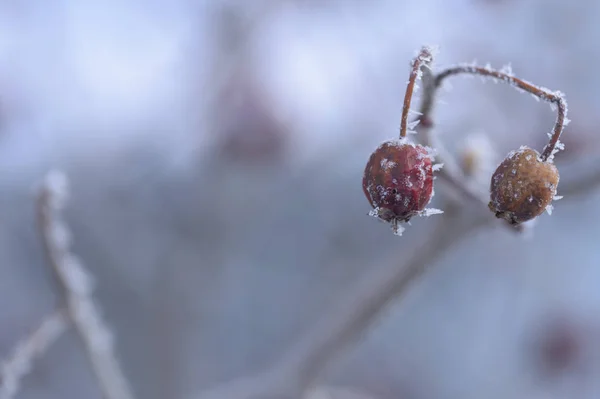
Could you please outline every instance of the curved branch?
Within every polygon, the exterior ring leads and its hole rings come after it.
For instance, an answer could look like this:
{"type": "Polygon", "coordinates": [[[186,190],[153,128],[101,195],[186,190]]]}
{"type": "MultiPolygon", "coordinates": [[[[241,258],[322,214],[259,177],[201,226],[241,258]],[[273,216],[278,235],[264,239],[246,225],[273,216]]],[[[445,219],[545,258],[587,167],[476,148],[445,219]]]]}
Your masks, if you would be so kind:
{"type": "MultiPolygon", "coordinates": [[[[559,92],[552,92],[547,89],[538,87],[531,83],[513,76],[509,71],[500,71],[487,67],[482,67],[474,65],[462,64],[445,69],[435,75],[428,71],[424,71],[423,79],[424,83],[424,93],[421,101],[420,116],[416,119],[421,122],[418,128],[427,144],[436,149],[444,164],[444,168],[439,172],[439,176],[452,186],[455,190],[465,198],[479,202],[487,207],[488,199],[471,187],[464,177],[464,175],[440,142],[436,142],[430,130],[433,126],[431,114],[433,109],[435,97],[444,80],[449,77],[461,74],[467,74],[483,76],[507,83],[518,89],[529,93],[538,98],[556,105],[557,109],[557,117],[553,131],[548,143],[544,148],[541,154],[541,160],[546,161],[551,160],[559,146],[559,140],[565,125],[569,121],[566,117],[567,111],[567,104],[563,94],[559,92]]],[[[522,226],[518,225],[505,225],[522,232],[522,226]]]]}
{"type": "Polygon", "coordinates": [[[544,161],[551,159],[556,149],[565,124],[567,111],[567,104],[563,93],[559,92],[552,92],[547,89],[539,87],[531,83],[513,76],[512,73],[495,70],[489,67],[483,67],[472,65],[458,65],[446,69],[438,73],[435,77],[434,88],[440,87],[444,80],[449,77],[460,74],[469,74],[489,77],[508,84],[516,88],[527,92],[538,98],[557,105],[557,117],[553,131],[548,144],[544,148],[540,158],[544,161]]]}

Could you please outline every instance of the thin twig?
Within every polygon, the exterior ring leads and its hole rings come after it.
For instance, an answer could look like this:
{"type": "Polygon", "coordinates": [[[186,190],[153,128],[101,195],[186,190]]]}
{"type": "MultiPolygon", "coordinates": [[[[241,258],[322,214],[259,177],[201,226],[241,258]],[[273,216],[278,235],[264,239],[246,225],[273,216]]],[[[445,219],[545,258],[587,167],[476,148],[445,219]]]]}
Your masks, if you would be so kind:
{"type": "Polygon", "coordinates": [[[92,299],[93,284],[90,277],[79,260],[70,251],[70,233],[67,226],[59,217],[59,212],[63,207],[67,194],[67,181],[65,176],[58,172],[51,172],[47,177],[40,191],[37,204],[38,224],[47,260],[56,278],[60,295],[68,317],[81,340],[103,395],[107,399],[134,399],[131,390],[114,353],[114,348],[112,335],[101,316],[99,311],[92,299]]]}
{"type": "Polygon", "coordinates": [[[405,93],[403,104],[403,108],[401,116],[400,133],[400,138],[406,137],[408,116],[411,104],[414,89],[417,80],[419,80],[422,73],[422,68],[429,65],[432,61],[433,56],[431,48],[425,46],[420,51],[416,58],[413,60],[412,67],[405,93]]]}
{"type": "Polygon", "coordinates": [[[513,76],[512,73],[495,70],[489,67],[482,67],[474,65],[463,64],[448,68],[438,73],[435,78],[435,82],[434,86],[436,89],[441,86],[444,80],[449,77],[461,74],[471,74],[489,77],[508,84],[519,89],[527,92],[545,101],[556,104],[557,108],[557,116],[554,128],[549,142],[545,147],[541,155],[541,159],[545,161],[551,158],[554,153],[563,130],[567,111],[567,104],[562,92],[552,92],[547,89],[539,87],[531,83],[513,76]]]}
{"type": "Polygon", "coordinates": [[[48,349],[68,328],[68,321],[62,311],[56,311],[44,319],[35,331],[18,343],[10,357],[1,363],[0,368],[0,399],[12,399],[18,392],[20,388],[20,382],[30,371],[33,365],[33,361],[46,353],[48,349]]]}

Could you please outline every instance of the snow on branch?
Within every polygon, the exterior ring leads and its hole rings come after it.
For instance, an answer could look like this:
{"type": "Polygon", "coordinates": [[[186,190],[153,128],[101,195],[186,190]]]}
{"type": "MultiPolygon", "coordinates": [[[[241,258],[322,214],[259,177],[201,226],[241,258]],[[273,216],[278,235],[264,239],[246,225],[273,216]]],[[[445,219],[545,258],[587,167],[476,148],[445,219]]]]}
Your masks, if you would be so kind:
{"type": "Polygon", "coordinates": [[[81,340],[104,397],[108,399],[133,399],[133,395],[114,353],[113,336],[103,320],[92,298],[94,286],[93,280],[77,257],[70,252],[70,230],[60,217],[60,213],[66,202],[68,195],[68,181],[64,174],[55,171],[48,174],[41,188],[38,199],[38,223],[47,260],[55,276],[57,285],[67,316],[81,340]]]}
{"type": "Polygon", "coordinates": [[[56,311],[45,318],[37,329],[17,344],[9,358],[3,361],[0,365],[0,399],[13,399],[20,389],[20,382],[30,371],[35,359],[42,356],[48,349],[66,330],[68,326],[68,322],[62,311],[56,311]]]}
{"type": "Polygon", "coordinates": [[[568,107],[564,94],[559,91],[552,91],[546,88],[541,87],[514,76],[510,67],[506,67],[500,70],[494,70],[488,64],[484,67],[466,64],[460,64],[441,71],[436,75],[435,80],[434,88],[440,87],[443,81],[448,77],[461,74],[478,75],[485,78],[489,78],[506,83],[520,91],[530,93],[534,98],[543,100],[549,102],[553,110],[557,111],[557,116],[553,131],[549,136],[550,139],[548,144],[544,149],[541,155],[542,161],[552,160],[556,152],[564,147],[560,144],[559,140],[565,126],[570,122],[567,116],[568,107]]]}

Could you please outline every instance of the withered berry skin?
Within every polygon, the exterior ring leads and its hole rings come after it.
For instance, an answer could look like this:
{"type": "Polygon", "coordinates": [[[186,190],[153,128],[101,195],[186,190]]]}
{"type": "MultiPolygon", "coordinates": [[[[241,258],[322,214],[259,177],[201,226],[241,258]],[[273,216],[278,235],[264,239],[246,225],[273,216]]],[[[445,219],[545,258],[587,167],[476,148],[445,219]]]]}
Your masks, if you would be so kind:
{"type": "Polygon", "coordinates": [[[489,205],[490,210],[495,213],[496,217],[504,219],[514,225],[533,219],[541,214],[551,203],[556,193],[559,180],[559,172],[554,164],[540,160],[540,153],[528,147],[522,147],[518,151],[510,153],[498,167],[492,177],[491,182],[491,193],[489,205]]]}
{"type": "Polygon", "coordinates": [[[432,160],[426,148],[422,146],[409,143],[405,140],[391,140],[383,143],[372,153],[365,168],[363,179],[363,190],[370,204],[376,211],[376,215],[381,219],[387,222],[407,221],[424,209],[431,199],[433,194],[433,177],[432,160]]]}

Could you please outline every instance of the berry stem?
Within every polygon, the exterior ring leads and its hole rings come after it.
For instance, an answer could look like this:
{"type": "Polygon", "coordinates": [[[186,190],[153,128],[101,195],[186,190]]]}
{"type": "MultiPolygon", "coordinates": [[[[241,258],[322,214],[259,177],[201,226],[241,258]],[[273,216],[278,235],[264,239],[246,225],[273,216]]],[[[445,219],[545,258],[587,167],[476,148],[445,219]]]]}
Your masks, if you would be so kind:
{"type": "Polygon", "coordinates": [[[400,128],[400,138],[406,137],[407,131],[408,116],[412,99],[412,97],[416,82],[420,78],[421,72],[421,68],[424,66],[428,66],[433,60],[432,51],[431,47],[423,46],[416,58],[413,60],[412,67],[406,89],[403,105],[400,128]]]}
{"type": "Polygon", "coordinates": [[[509,73],[500,71],[487,67],[483,67],[471,65],[458,65],[446,69],[440,72],[436,75],[434,84],[435,88],[440,87],[444,79],[450,76],[461,74],[473,74],[492,78],[509,84],[512,86],[527,92],[545,101],[556,104],[557,108],[557,118],[549,143],[545,146],[541,156],[542,161],[547,161],[555,151],[556,146],[563,131],[567,110],[566,100],[561,92],[552,92],[547,89],[536,86],[533,84],[513,76],[509,73]]]}

